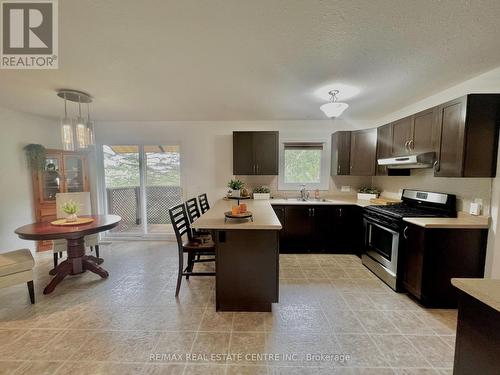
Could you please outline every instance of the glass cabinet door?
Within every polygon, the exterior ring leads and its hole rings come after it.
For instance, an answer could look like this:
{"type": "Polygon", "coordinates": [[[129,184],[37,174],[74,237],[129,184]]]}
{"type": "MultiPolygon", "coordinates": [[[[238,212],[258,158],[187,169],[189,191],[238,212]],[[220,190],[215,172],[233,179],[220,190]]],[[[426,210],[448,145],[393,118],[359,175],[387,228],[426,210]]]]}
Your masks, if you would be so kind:
{"type": "Polygon", "coordinates": [[[64,191],[69,193],[76,192],[85,192],[85,169],[83,157],[76,155],[64,155],[64,191]]]}
{"type": "Polygon", "coordinates": [[[56,195],[57,193],[61,192],[61,186],[62,182],[61,177],[61,159],[57,156],[51,155],[47,155],[45,165],[45,169],[41,173],[41,185],[40,183],[41,194],[40,194],[43,201],[55,201],[56,195]]]}

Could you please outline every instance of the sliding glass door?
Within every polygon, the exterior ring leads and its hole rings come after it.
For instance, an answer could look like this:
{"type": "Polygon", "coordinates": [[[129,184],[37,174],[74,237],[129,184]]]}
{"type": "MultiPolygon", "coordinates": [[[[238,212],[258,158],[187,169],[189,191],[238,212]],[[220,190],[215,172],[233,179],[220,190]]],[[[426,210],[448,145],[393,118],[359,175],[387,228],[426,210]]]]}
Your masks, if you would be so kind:
{"type": "Polygon", "coordinates": [[[162,234],[172,232],[171,226],[164,224],[170,224],[168,209],[182,202],[182,193],[180,177],[180,155],[179,146],[161,145],[156,146],[144,146],[145,178],[145,194],[147,225],[147,232],[151,234],[162,234]]]}
{"type": "Polygon", "coordinates": [[[172,232],[168,211],[169,208],[182,202],[182,194],[180,168],[180,147],[176,145],[102,145],[102,152],[104,179],[103,189],[106,209],[109,214],[115,214],[122,217],[122,221],[119,226],[108,233],[110,237],[147,237],[162,236],[172,232]]]}

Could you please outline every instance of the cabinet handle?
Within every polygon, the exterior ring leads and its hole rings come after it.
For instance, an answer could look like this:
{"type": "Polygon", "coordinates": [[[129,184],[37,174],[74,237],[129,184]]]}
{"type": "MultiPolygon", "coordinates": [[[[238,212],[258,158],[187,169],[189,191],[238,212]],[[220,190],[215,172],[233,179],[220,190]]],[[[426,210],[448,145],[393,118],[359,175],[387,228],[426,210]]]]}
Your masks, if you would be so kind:
{"type": "Polygon", "coordinates": [[[412,150],[414,150],[414,141],[413,139],[409,141],[409,148],[412,150]]]}
{"type": "Polygon", "coordinates": [[[312,210],[312,216],[315,216],[315,209],[314,208],[310,209],[312,210]]]}
{"type": "Polygon", "coordinates": [[[342,217],[342,208],[340,208],[339,211],[339,217],[342,217]]]}
{"type": "Polygon", "coordinates": [[[403,237],[406,239],[408,239],[407,232],[409,228],[410,227],[406,226],[403,231],[403,237]]]}
{"type": "Polygon", "coordinates": [[[409,152],[409,141],[406,141],[405,144],[405,148],[406,152],[409,152]]]}
{"type": "Polygon", "coordinates": [[[341,168],[339,163],[337,170],[339,174],[341,172],[341,168]]]}
{"type": "Polygon", "coordinates": [[[435,171],[439,171],[440,169],[439,164],[440,163],[436,160],[433,165],[435,171]]]}
{"type": "Polygon", "coordinates": [[[259,172],[259,166],[260,165],[256,164],[256,174],[260,173],[259,172]]]}

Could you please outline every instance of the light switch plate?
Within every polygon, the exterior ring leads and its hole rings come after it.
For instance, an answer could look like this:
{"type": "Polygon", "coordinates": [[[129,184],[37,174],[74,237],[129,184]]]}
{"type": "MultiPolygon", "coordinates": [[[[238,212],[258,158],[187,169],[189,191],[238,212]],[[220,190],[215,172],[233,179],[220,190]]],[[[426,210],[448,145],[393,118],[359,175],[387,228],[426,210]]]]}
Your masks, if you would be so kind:
{"type": "Polygon", "coordinates": [[[341,186],[341,192],[350,192],[351,190],[351,186],[341,186]]]}

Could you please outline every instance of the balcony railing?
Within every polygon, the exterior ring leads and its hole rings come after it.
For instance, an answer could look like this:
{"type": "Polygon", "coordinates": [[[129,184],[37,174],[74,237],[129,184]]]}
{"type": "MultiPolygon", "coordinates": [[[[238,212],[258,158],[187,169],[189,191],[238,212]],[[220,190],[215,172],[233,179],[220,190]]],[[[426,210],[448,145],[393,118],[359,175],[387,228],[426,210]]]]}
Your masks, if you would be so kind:
{"type": "MultiPolygon", "coordinates": [[[[122,217],[121,224],[112,231],[114,232],[137,232],[138,227],[142,226],[143,220],[142,213],[140,207],[140,187],[106,188],[107,195],[108,213],[118,215],[122,217]]],[[[171,224],[168,209],[182,202],[182,191],[181,187],[175,186],[152,186],[146,188],[146,201],[147,223],[152,225],[163,224],[171,224]]]]}

